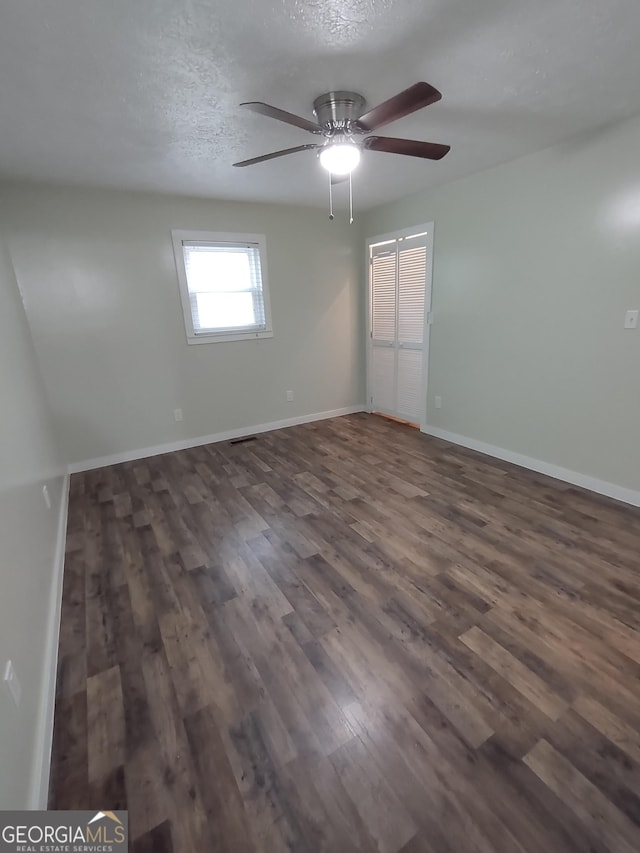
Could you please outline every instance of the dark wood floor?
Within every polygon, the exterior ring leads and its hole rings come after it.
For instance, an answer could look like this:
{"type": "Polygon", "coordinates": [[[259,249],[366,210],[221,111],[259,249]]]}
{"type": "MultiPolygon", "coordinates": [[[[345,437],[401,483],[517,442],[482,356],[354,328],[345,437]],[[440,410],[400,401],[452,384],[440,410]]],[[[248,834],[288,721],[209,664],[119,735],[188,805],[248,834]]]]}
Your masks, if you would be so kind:
{"type": "Polygon", "coordinates": [[[640,849],[640,512],[365,414],[265,434],[246,444],[216,444],[78,475],[72,478],[51,791],[52,808],[128,808],[135,853],[275,853],[279,851],[415,853],[637,853],[640,849]]]}

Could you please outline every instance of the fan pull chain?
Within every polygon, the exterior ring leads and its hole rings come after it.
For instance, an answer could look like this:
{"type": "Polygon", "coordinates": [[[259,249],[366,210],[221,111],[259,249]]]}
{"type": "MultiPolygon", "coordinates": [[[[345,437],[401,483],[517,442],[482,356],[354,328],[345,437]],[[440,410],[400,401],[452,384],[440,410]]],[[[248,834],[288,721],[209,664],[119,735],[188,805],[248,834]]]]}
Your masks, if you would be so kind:
{"type": "Polygon", "coordinates": [[[352,224],[354,220],[353,217],[353,202],[352,179],[352,174],[353,173],[349,172],[349,194],[350,216],[350,224],[352,224]]]}
{"type": "Polygon", "coordinates": [[[332,175],[329,171],[328,175],[329,177],[329,219],[332,220],[334,219],[333,208],[332,181],[332,175]]]}

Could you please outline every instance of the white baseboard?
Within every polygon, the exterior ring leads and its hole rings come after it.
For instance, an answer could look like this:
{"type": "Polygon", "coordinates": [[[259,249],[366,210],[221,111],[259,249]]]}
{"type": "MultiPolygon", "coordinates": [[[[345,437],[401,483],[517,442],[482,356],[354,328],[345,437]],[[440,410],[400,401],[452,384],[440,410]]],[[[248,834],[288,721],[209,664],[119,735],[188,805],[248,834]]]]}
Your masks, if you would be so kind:
{"type": "Polygon", "coordinates": [[[640,506],[640,492],[586,475],[571,470],[486,443],[472,438],[427,425],[421,432],[432,436],[520,466],[531,470],[634,506],[640,506]]]}
{"type": "Polygon", "coordinates": [[[29,809],[47,809],[54,720],[59,637],[63,583],[70,476],[66,474],[63,480],[61,495],[53,573],[47,625],[46,642],[43,665],[43,679],[29,798],[29,809]]]}
{"type": "Polygon", "coordinates": [[[68,469],[70,474],[91,470],[125,462],[138,460],[166,453],[224,441],[269,431],[360,412],[366,410],[363,404],[328,411],[295,417],[272,422],[234,429],[214,434],[176,441],[150,447],[127,451],[70,464],[68,469]]]}

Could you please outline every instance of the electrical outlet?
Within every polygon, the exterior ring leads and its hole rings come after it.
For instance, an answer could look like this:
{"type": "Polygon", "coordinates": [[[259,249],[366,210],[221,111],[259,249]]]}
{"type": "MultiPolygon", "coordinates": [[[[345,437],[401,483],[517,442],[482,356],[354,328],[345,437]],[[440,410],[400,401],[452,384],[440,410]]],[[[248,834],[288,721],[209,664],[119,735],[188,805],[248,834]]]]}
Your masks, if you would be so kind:
{"type": "Polygon", "coordinates": [[[437,409],[441,409],[442,407],[442,397],[440,396],[435,396],[435,408],[437,409]]]}
{"type": "Polygon", "coordinates": [[[290,402],[294,400],[294,394],[293,390],[287,390],[286,393],[286,399],[289,403],[290,402]]]}
{"type": "Polygon", "coordinates": [[[626,329],[634,329],[638,327],[639,312],[636,308],[635,310],[627,310],[625,314],[624,327],[626,329]]]}
{"type": "Polygon", "coordinates": [[[51,505],[51,500],[49,492],[47,485],[43,485],[42,490],[43,496],[47,509],[51,509],[52,503],[51,505]]]}
{"type": "Polygon", "coordinates": [[[4,675],[4,681],[6,688],[9,692],[16,706],[19,707],[20,705],[22,693],[22,689],[17,677],[12,661],[10,659],[6,665],[4,675]]]}
{"type": "Polygon", "coordinates": [[[174,410],[174,418],[176,422],[182,422],[183,420],[183,412],[181,408],[179,408],[174,410]]]}

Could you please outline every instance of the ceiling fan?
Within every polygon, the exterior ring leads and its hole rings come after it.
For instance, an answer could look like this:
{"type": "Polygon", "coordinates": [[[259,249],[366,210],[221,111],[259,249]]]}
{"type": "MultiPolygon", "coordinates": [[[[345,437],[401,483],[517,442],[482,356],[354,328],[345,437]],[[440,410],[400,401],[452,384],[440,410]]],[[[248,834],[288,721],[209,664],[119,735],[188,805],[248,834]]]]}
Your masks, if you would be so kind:
{"type": "Polygon", "coordinates": [[[440,92],[426,82],[418,82],[377,106],[365,112],[366,100],[360,94],[348,91],[333,91],[320,96],[314,100],[313,113],[316,118],[315,122],[261,102],[248,102],[240,105],[252,111],[297,127],[325,138],[322,142],[305,144],[234,163],[238,167],[244,167],[301,151],[315,149],[322,165],[331,174],[332,179],[349,176],[360,160],[361,150],[379,151],[438,161],[449,152],[450,146],[441,144],[373,135],[366,135],[390,123],[440,100],[442,96],[440,92]]]}

